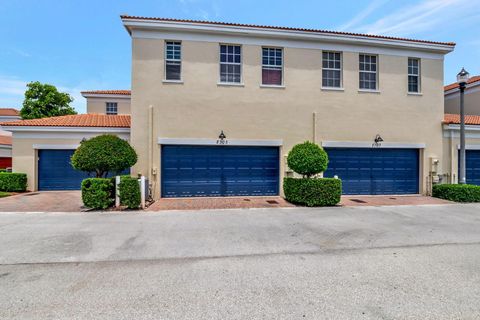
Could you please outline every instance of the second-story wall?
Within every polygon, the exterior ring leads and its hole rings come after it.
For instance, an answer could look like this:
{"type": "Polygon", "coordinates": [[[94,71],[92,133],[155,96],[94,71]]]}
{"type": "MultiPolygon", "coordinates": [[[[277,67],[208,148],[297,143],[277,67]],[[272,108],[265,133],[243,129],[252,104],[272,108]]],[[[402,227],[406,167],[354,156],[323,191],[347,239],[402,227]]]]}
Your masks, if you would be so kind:
{"type": "MultiPolygon", "coordinates": [[[[133,38],[132,90],[132,143],[141,156],[133,172],[148,173],[149,164],[159,168],[160,150],[156,144],[156,137],[181,138],[216,138],[222,129],[230,139],[283,139],[282,154],[286,155],[295,144],[307,140],[314,140],[318,143],[329,141],[372,141],[376,134],[380,134],[386,142],[409,143],[422,143],[427,145],[422,154],[423,162],[430,157],[440,157],[442,153],[443,85],[443,57],[433,57],[420,53],[378,54],[379,83],[378,92],[359,92],[359,53],[376,53],[378,48],[365,48],[361,51],[343,51],[343,90],[322,90],[322,50],[296,47],[284,47],[284,86],[275,88],[261,87],[261,63],[262,45],[242,44],[242,85],[219,85],[219,42],[182,40],[182,82],[172,83],[164,81],[165,68],[164,53],[165,40],[178,40],[174,38],[155,39],[133,38]],[[421,94],[409,94],[407,88],[407,64],[409,56],[421,58],[421,94]],[[150,105],[153,113],[152,133],[152,160],[145,156],[149,153],[148,121],[150,105]]],[[[426,164],[422,169],[424,178],[429,174],[426,164]]]]}
{"type": "Polygon", "coordinates": [[[93,92],[82,92],[82,94],[86,99],[87,108],[87,113],[103,114],[107,114],[108,111],[111,114],[115,114],[115,110],[118,115],[126,114],[130,114],[131,110],[131,104],[130,93],[128,90],[128,94],[105,94],[101,91],[93,92]],[[107,105],[109,105],[109,109],[107,111],[107,105]]]}

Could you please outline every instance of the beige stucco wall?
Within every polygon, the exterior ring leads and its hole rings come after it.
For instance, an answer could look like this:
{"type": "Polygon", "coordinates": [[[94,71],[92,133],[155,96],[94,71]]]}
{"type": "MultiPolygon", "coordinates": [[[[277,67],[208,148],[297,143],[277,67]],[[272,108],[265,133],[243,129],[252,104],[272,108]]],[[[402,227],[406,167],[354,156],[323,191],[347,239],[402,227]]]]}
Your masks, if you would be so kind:
{"type": "MultiPolygon", "coordinates": [[[[71,146],[77,146],[83,138],[89,138],[98,134],[84,133],[80,134],[62,133],[56,135],[58,136],[54,138],[52,134],[38,133],[29,133],[30,137],[26,137],[21,133],[13,133],[12,150],[12,162],[13,172],[27,173],[27,178],[28,190],[35,191],[37,190],[37,176],[38,172],[37,168],[38,158],[38,151],[35,147],[35,145],[43,145],[41,149],[49,149],[45,146],[49,145],[60,150],[61,146],[65,146],[65,149],[75,149],[71,146]],[[45,134],[45,137],[37,138],[31,138],[37,134],[39,137],[45,134]]],[[[119,134],[118,136],[124,139],[129,139],[129,134],[119,134]]]]}
{"type": "MultiPolygon", "coordinates": [[[[133,38],[132,89],[132,119],[131,142],[139,153],[139,160],[133,171],[149,175],[149,163],[157,169],[155,195],[159,197],[160,167],[160,147],[157,143],[157,138],[216,138],[222,129],[230,139],[283,139],[281,151],[283,157],[297,143],[313,139],[313,113],[316,113],[316,142],[337,141],[372,142],[376,134],[380,134],[386,142],[413,143],[425,143],[427,148],[421,153],[422,163],[430,157],[442,157],[442,129],[440,124],[443,118],[443,60],[422,59],[422,95],[407,95],[407,56],[379,55],[379,93],[358,93],[358,53],[343,52],[343,75],[344,91],[325,91],[321,89],[321,51],[312,49],[284,48],[284,68],[285,88],[261,88],[261,46],[243,45],[243,72],[244,86],[219,86],[218,43],[182,41],[182,69],[183,84],[162,83],[164,72],[163,49],[164,43],[162,39],[141,39],[133,38]],[[149,105],[153,108],[152,145],[153,159],[149,161],[149,105]]],[[[424,186],[428,173],[428,166],[422,166],[421,182],[424,186]]],[[[282,177],[285,169],[282,157],[282,177]]]]}
{"type": "Polygon", "coordinates": [[[100,97],[87,97],[87,113],[106,114],[106,102],[117,102],[118,114],[130,114],[130,97],[110,97],[106,98],[100,97]]]}
{"type": "MultiPolygon", "coordinates": [[[[465,108],[465,113],[468,115],[480,115],[480,86],[476,86],[466,90],[464,98],[465,108]]],[[[458,114],[460,113],[460,104],[459,91],[445,95],[445,113],[458,114]]]]}

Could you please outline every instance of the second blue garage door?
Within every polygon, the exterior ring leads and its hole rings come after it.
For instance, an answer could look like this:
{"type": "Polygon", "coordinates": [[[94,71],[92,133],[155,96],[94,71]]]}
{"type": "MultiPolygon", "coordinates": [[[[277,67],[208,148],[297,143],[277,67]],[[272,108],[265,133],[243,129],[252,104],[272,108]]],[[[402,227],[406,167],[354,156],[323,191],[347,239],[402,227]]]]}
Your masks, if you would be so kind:
{"type": "Polygon", "coordinates": [[[480,185],[480,150],[466,150],[466,180],[467,184],[469,184],[480,185]]]}
{"type": "Polygon", "coordinates": [[[419,156],[418,149],[389,149],[367,148],[325,148],[329,157],[329,161],[328,168],[324,174],[325,177],[332,177],[336,175],[342,180],[342,189],[343,194],[373,195],[380,194],[417,194],[419,191],[419,156]]]}
{"type": "Polygon", "coordinates": [[[249,196],[278,195],[279,187],[279,149],[275,147],[214,146],[200,146],[168,145],[162,147],[161,159],[162,169],[162,197],[190,197],[223,196],[249,196]]]}

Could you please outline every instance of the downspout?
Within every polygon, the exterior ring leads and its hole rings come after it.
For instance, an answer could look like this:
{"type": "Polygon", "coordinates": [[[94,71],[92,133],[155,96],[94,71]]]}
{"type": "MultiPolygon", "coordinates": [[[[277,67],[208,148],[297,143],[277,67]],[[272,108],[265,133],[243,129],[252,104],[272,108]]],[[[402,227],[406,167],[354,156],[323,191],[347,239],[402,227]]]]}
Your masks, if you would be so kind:
{"type": "Polygon", "coordinates": [[[151,185],[152,191],[152,195],[154,195],[156,182],[154,179],[153,172],[153,106],[149,104],[148,111],[148,177],[151,185]]]}
{"type": "Polygon", "coordinates": [[[313,112],[313,116],[312,118],[313,124],[312,141],[314,143],[316,143],[316,117],[317,113],[315,112],[313,112]]]}

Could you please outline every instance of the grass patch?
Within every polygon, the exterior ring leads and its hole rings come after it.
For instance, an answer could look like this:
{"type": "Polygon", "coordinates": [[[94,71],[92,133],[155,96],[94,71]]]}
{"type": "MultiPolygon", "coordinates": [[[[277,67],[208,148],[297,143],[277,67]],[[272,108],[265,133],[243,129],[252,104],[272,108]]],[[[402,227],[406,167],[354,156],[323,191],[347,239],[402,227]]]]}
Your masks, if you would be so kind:
{"type": "Polygon", "coordinates": [[[0,191],[0,198],[7,197],[11,195],[11,193],[7,192],[0,191]]]}

